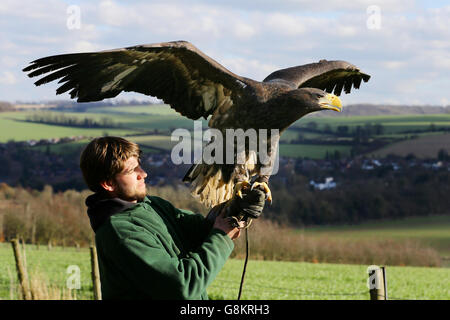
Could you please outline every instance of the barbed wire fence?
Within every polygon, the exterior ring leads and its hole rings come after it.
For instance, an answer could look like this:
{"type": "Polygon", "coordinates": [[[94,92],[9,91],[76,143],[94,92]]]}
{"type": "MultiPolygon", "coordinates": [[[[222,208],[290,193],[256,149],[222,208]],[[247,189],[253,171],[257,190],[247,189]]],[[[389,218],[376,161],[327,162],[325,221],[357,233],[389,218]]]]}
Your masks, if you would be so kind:
{"type": "MultiPolygon", "coordinates": [[[[69,299],[77,299],[86,300],[101,299],[97,257],[94,247],[88,248],[64,247],[50,247],[31,245],[24,245],[16,240],[16,244],[1,243],[0,250],[0,299],[7,300],[30,299],[48,299],[52,300],[69,299]],[[29,292],[24,291],[23,278],[27,281],[29,292]],[[19,253],[14,253],[13,247],[19,248],[19,253]],[[21,263],[22,267],[18,268],[21,263]]],[[[340,298],[382,300],[414,300],[422,298],[403,298],[387,295],[387,284],[384,276],[379,279],[375,277],[373,283],[379,281],[384,284],[383,290],[379,290],[375,286],[369,290],[352,292],[328,292],[315,290],[295,289],[255,283],[245,286],[244,292],[261,292],[281,294],[287,297],[291,296],[318,299],[331,299],[336,300],[340,298]]],[[[240,284],[236,281],[224,279],[217,279],[210,287],[236,292],[240,284]]]]}
{"type": "MultiPolygon", "coordinates": [[[[14,239],[11,243],[0,243],[0,299],[7,300],[29,299],[40,300],[70,300],[74,299],[91,300],[101,297],[99,283],[98,264],[95,262],[96,272],[91,268],[94,264],[89,248],[40,246],[20,243],[14,239]]],[[[95,253],[95,261],[97,257],[95,253]]]]}
{"type": "MultiPolygon", "coordinates": [[[[245,287],[245,291],[261,292],[261,290],[265,290],[271,292],[277,292],[279,293],[300,296],[325,297],[329,298],[330,296],[333,300],[337,300],[339,296],[340,297],[347,297],[362,298],[366,299],[370,298],[370,293],[368,290],[357,292],[350,293],[344,292],[331,292],[317,291],[293,289],[284,288],[280,287],[256,284],[251,284],[253,285],[245,287]]],[[[234,287],[231,283],[235,283],[235,281],[221,279],[220,282],[226,285],[214,283],[211,287],[219,288],[223,289],[232,290],[237,292],[238,288],[237,284],[234,287]],[[228,282],[231,285],[227,285],[228,282]]],[[[387,300],[385,294],[378,294],[375,296],[379,299],[373,299],[376,300],[387,300]]],[[[418,300],[416,299],[408,299],[388,296],[389,300],[418,300]]]]}

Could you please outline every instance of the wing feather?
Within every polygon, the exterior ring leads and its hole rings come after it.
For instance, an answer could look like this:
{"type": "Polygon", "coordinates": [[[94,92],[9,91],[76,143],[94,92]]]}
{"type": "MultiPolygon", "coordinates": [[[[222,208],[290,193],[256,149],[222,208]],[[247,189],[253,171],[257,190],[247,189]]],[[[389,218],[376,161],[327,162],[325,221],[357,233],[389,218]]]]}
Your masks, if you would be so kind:
{"type": "Polygon", "coordinates": [[[335,95],[340,95],[343,88],[346,93],[351,93],[352,87],[359,89],[362,79],[365,83],[370,79],[370,75],[361,72],[359,68],[345,61],[333,61],[321,60],[320,62],[308,64],[300,66],[283,69],[274,72],[264,79],[263,82],[289,81],[294,87],[300,88],[303,87],[309,87],[321,89],[331,93],[334,91],[335,95]]]}
{"type": "Polygon", "coordinates": [[[184,41],[171,42],[143,45],[98,52],[57,55],[38,59],[34,61],[27,67],[22,70],[30,77],[46,75],[34,83],[38,86],[58,79],[62,84],[55,93],[60,94],[68,91],[72,98],[77,98],[78,102],[98,101],[116,96],[124,91],[138,92],[156,97],[171,105],[174,109],[183,115],[193,119],[201,117],[207,118],[224,100],[237,99],[243,89],[242,83],[246,83],[246,79],[232,73],[188,42],[184,41]]]}

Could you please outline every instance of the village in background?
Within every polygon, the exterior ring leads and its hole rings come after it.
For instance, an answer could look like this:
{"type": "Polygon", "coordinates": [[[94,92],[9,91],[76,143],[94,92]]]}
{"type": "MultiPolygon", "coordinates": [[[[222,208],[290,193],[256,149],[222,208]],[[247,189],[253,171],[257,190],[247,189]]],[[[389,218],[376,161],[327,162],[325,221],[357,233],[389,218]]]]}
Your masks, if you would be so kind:
{"type": "MultiPolygon", "coordinates": [[[[395,280],[390,292],[403,298],[417,298],[425,284],[416,280],[439,276],[447,268],[416,268],[421,267],[448,267],[450,263],[449,212],[450,116],[444,107],[403,107],[360,105],[347,107],[343,114],[321,112],[298,121],[281,136],[279,170],[269,181],[274,201],[265,207],[262,217],[252,224],[250,259],[269,275],[272,267],[293,274],[314,276],[321,267],[327,278],[338,278],[343,267],[354,281],[365,274],[365,265],[389,265],[389,275],[395,280]],[[406,276],[401,266],[416,266],[406,276]],[[313,264],[292,264],[288,262],[305,262],[313,264]],[[405,283],[415,283],[416,289],[405,283]],[[427,277],[420,276],[420,272],[426,272],[427,277]]],[[[210,211],[189,194],[189,187],[180,181],[190,165],[174,165],[170,154],[177,141],[171,141],[171,132],[178,128],[193,129],[191,120],[182,117],[166,105],[133,102],[116,104],[77,104],[70,102],[49,104],[2,104],[0,154],[0,256],[7,263],[0,267],[0,298],[28,298],[14,275],[14,259],[9,242],[21,243],[23,264],[27,264],[30,275],[29,293],[33,299],[99,299],[98,278],[91,277],[89,251],[94,249],[94,237],[86,213],[85,199],[91,193],[84,184],[79,167],[79,156],[84,146],[94,137],[109,135],[122,136],[139,144],[143,151],[142,164],[147,173],[148,194],[163,197],[178,207],[205,214],[210,211]],[[70,281],[77,273],[82,276],[76,287],[70,281]]],[[[321,294],[304,292],[285,284],[286,289],[274,289],[272,285],[250,279],[248,283],[264,287],[264,295],[267,299],[344,298],[368,299],[368,293],[363,287],[341,293],[329,293],[327,281],[321,294]]],[[[236,264],[245,257],[245,243],[242,236],[237,242],[230,261],[221,274],[208,291],[213,299],[233,299],[236,290],[231,283],[239,280],[236,264]]],[[[419,297],[441,298],[445,281],[419,297]]],[[[247,290],[246,297],[260,299],[260,294],[247,290]]],[[[346,287],[342,280],[338,286],[346,287]]]]}

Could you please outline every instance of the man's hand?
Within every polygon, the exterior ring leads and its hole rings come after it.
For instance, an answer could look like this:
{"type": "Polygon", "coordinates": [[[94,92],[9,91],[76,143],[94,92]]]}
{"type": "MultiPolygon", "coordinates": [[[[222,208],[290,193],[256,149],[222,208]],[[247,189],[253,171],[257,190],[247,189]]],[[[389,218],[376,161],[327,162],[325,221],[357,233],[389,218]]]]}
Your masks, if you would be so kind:
{"type": "Polygon", "coordinates": [[[250,188],[242,189],[242,197],[236,196],[232,199],[229,208],[229,215],[237,217],[240,221],[241,218],[249,218],[254,219],[258,218],[261,214],[263,210],[265,203],[265,193],[257,187],[252,190],[250,188]]]}
{"type": "Polygon", "coordinates": [[[228,217],[226,217],[226,209],[224,208],[216,218],[213,227],[219,229],[223,231],[233,240],[237,239],[240,235],[240,229],[232,226],[232,219],[228,217]]]}
{"type": "Polygon", "coordinates": [[[210,211],[206,218],[208,220],[213,224],[213,228],[219,229],[225,232],[232,240],[237,239],[240,235],[240,229],[246,226],[246,222],[240,220],[246,220],[247,218],[254,219],[259,217],[263,210],[265,202],[265,193],[259,189],[256,188],[252,190],[249,188],[242,190],[243,198],[235,197],[232,199],[216,206],[210,211]],[[235,226],[238,222],[230,216],[236,217],[239,222],[240,228],[236,228],[235,226]]]}

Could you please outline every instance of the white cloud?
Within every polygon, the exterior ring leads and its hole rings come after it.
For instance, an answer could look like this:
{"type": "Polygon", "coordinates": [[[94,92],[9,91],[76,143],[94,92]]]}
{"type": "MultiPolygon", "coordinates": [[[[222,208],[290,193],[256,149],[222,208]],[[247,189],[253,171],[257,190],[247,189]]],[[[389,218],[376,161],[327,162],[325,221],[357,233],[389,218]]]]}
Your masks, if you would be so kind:
{"type": "Polygon", "coordinates": [[[352,37],[358,34],[358,30],[359,29],[353,26],[345,25],[337,25],[335,29],[331,29],[331,30],[335,30],[335,34],[342,37],[352,37]]]}
{"type": "Polygon", "coordinates": [[[66,9],[67,5],[60,1],[56,0],[37,1],[29,0],[23,0],[19,1],[11,0],[2,0],[0,3],[0,14],[11,17],[11,16],[18,17],[25,19],[37,19],[35,20],[47,19],[47,21],[53,21],[57,19],[65,19],[66,9]],[[60,13],[60,15],[55,15],[55,13],[60,13]]]}
{"type": "Polygon", "coordinates": [[[450,99],[449,99],[445,97],[442,97],[440,101],[442,106],[450,106],[450,99]]]}
{"type": "Polygon", "coordinates": [[[406,66],[407,66],[407,62],[405,61],[381,61],[380,64],[382,67],[393,70],[402,68],[406,66]]]}
{"type": "Polygon", "coordinates": [[[17,83],[17,80],[15,76],[12,72],[8,71],[3,71],[1,75],[0,73],[0,84],[7,85],[13,85],[17,83]]]}
{"type": "Polygon", "coordinates": [[[98,7],[98,14],[101,22],[107,25],[114,26],[124,26],[135,20],[140,17],[135,13],[133,9],[129,8],[130,7],[121,6],[112,1],[102,1],[98,7]]]}
{"type": "Polygon", "coordinates": [[[280,67],[272,64],[264,63],[260,61],[255,59],[233,58],[227,58],[222,60],[225,67],[234,73],[238,75],[254,79],[255,80],[261,81],[267,76],[274,71],[280,69],[280,67]]]}
{"type": "Polygon", "coordinates": [[[0,60],[2,84],[15,82],[0,94],[6,98],[19,99],[28,94],[31,99],[48,95],[55,89],[50,85],[35,88],[24,74],[11,72],[17,67],[21,68],[39,57],[68,52],[81,52],[103,50],[145,43],[176,40],[187,40],[237,74],[260,80],[276,69],[317,61],[321,59],[349,61],[372,75],[370,82],[362,85],[360,90],[345,97],[346,101],[357,102],[371,101],[379,103],[389,101],[408,102],[410,94],[414,94],[417,100],[442,105],[442,99],[450,99],[450,93],[447,89],[450,84],[450,6],[443,6],[431,9],[424,8],[422,2],[411,0],[358,0],[354,1],[332,0],[274,0],[254,1],[228,0],[184,2],[179,0],[129,1],[106,0],[90,2],[86,0],[74,1],[81,9],[81,30],[67,30],[66,23],[68,2],[61,0],[21,0],[0,0],[0,60]],[[366,26],[368,5],[379,5],[382,17],[382,29],[369,31],[366,26]]]}
{"type": "Polygon", "coordinates": [[[270,31],[271,32],[278,33],[283,35],[292,36],[299,35],[305,33],[306,29],[305,25],[302,21],[302,17],[295,16],[283,13],[274,13],[272,14],[268,14],[265,24],[270,31]]]}
{"type": "Polygon", "coordinates": [[[450,49],[450,41],[446,40],[430,40],[426,42],[429,48],[430,47],[434,49],[450,49]]]}
{"type": "MultiPolygon", "coordinates": [[[[384,12],[402,12],[414,8],[417,3],[413,0],[379,0],[375,1],[371,0],[354,0],[350,1],[344,0],[324,0],[322,1],[312,0],[248,0],[244,1],[240,0],[215,0],[214,3],[225,8],[230,8],[234,9],[239,8],[239,10],[251,12],[257,11],[270,12],[284,12],[319,13],[323,14],[332,13],[337,11],[342,12],[356,12],[360,11],[365,13],[366,8],[371,5],[377,5],[381,7],[384,12]]],[[[205,0],[200,0],[200,2],[211,4],[211,1],[205,0]]],[[[171,3],[177,3],[180,1],[166,0],[171,3]]]]}
{"type": "Polygon", "coordinates": [[[78,41],[71,47],[73,48],[69,51],[78,52],[86,52],[99,51],[100,49],[97,45],[87,41],[78,41]]]}
{"type": "Polygon", "coordinates": [[[256,31],[254,27],[246,23],[244,23],[239,21],[233,27],[235,36],[241,39],[246,39],[250,38],[256,34],[256,31]]]}
{"type": "Polygon", "coordinates": [[[4,67],[9,68],[14,67],[18,65],[19,61],[18,59],[12,56],[2,56],[4,57],[0,57],[0,66],[1,64],[2,68],[4,67]]]}

